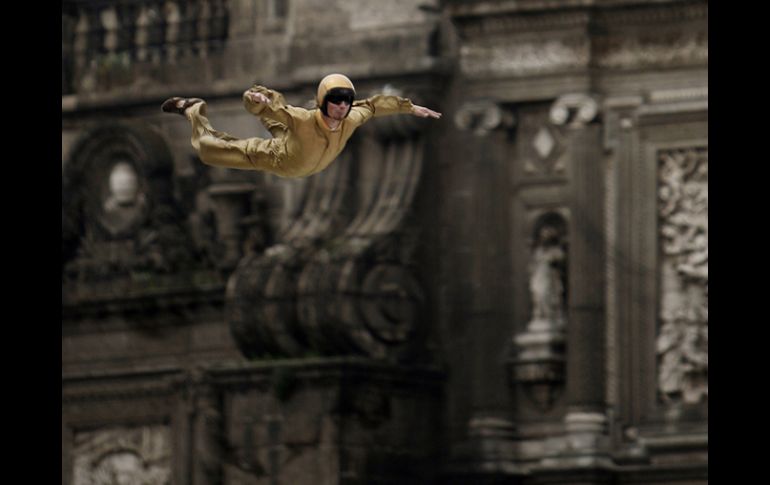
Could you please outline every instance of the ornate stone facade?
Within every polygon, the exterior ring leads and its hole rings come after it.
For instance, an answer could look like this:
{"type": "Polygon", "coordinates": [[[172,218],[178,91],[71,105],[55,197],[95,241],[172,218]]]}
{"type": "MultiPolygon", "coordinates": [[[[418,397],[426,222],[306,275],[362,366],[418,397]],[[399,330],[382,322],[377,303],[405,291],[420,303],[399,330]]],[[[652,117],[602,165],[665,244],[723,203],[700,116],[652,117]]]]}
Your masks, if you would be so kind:
{"type": "Polygon", "coordinates": [[[126,2],[66,0],[62,10],[62,482],[66,484],[139,483],[177,485],[291,483],[385,484],[708,483],[708,6],[703,0],[632,1],[380,0],[223,0],[126,2]],[[239,137],[270,136],[242,106],[241,93],[255,81],[280,90],[291,105],[310,107],[319,77],[337,71],[350,75],[360,96],[394,92],[444,113],[440,121],[401,116],[377,118],[358,130],[339,159],[322,173],[299,181],[203,165],[190,146],[188,121],[159,112],[160,103],[173,94],[206,98],[213,126],[239,137]]]}

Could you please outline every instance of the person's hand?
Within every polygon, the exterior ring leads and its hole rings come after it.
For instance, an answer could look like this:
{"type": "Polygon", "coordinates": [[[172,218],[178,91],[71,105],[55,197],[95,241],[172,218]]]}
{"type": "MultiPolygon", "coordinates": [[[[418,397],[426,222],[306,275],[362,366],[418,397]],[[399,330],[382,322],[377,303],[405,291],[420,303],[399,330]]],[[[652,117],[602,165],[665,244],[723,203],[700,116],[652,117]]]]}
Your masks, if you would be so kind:
{"type": "Polygon", "coordinates": [[[254,92],[248,92],[247,95],[253,102],[259,103],[270,104],[271,102],[269,98],[263,94],[262,93],[254,92]]]}
{"type": "Polygon", "coordinates": [[[440,118],[442,115],[441,113],[434,111],[428,108],[422,106],[414,105],[413,107],[412,114],[419,117],[426,118],[430,117],[436,119],[440,118]]]}

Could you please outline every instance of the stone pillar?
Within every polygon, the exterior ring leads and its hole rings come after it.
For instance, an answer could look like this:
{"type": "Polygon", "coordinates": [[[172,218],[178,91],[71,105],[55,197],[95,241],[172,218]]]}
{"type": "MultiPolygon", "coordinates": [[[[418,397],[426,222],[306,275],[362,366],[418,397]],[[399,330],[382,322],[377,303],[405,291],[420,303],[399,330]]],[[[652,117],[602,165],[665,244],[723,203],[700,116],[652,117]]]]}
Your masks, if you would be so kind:
{"type": "Polygon", "coordinates": [[[222,446],[223,426],[223,419],[219,394],[205,371],[201,369],[193,369],[188,381],[188,394],[191,423],[191,485],[218,485],[223,483],[222,474],[222,468],[225,456],[222,446]]]}
{"type": "Polygon", "coordinates": [[[465,185],[473,219],[454,223],[466,225],[468,239],[461,242],[469,247],[466,274],[457,275],[468,280],[464,319],[470,335],[468,354],[472,359],[470,390],[473,410],[467,425],[468,441],[459,453],[465,455],[474,471],[480,473],[511,472],[513,467],[515,427],[509,416],[510,407],[507,402],[507,374],[503,359],[507,341],[506,312],[509,244],[507,206],[499,202],[508,189],[508,181],[505,152],[514,119],[510,111],[496,103],[485,100],[468,102],[457,110],[454,121],[457,128],[463,131],[463,140],[473,147],[465,185]]]}
{"type": "Polygon", "coordinates": [[[604,319],[605,277],[603,196],[604,184],[602,132],[600,124],[592,122],[598,113],[597,103],[590,95],[565,95],[556,101],[551,110],[551,121],[566,127],[568,149],[571,154],[571,192],[570,199],[571,227],[569,231],[568,316],[566,354],[566,395],[567,413],[564,419],[566,435],[558,450],[556,459],[547,456],[543,463],[561,466],[595,467],[608,464],[607,451],[607,430],[605,380],[605,324],[604,319]]]}

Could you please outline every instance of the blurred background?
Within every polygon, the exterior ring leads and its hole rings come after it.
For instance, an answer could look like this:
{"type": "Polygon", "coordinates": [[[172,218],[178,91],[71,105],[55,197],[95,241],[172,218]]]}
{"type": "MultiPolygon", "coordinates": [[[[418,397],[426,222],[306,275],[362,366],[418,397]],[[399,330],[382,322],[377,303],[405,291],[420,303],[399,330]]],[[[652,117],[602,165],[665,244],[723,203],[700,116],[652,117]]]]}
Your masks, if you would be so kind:
{"type": "Polygon", "coordinates": [[[704,0],[64,0],[62,4],[62,484],[141,484],[706,484],[708,472],[708,6],[704,0]],[[282,92],[289,104],[311,108],[319,79],[335,71],[350,76],[361,99],[377,93],[396,94],[444,113],[439,121],[405,115],[377,118],[358,130],[339,159],[322,173],[300,180],[202,165],[190,143],[190,122],[159,110],[169,96],[204,97],[213,127],[241,138],[271,135],[243,108],[242,93],[256,83],[282,92]]]}

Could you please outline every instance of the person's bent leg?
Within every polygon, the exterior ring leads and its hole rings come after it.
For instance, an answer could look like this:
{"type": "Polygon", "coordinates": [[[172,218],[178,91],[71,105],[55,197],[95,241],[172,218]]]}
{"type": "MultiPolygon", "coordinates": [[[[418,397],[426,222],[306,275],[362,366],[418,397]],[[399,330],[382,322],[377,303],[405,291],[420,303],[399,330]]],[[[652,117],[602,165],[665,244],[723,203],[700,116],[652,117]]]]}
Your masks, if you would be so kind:
{"type": "Polygon", "coordinates": [[[214,166],[237,169],[252,170],[261,170],[275,173],[278,163],[272,158],[278,151],[277,146],[281,140],[267,140],[259,138],[239,139],[228,134],[214,129],[206,116],[206,105],[203,101],[190,107],[184,112],[192,125],[192,133],[191,142],[203,163],[214,166]]]}

